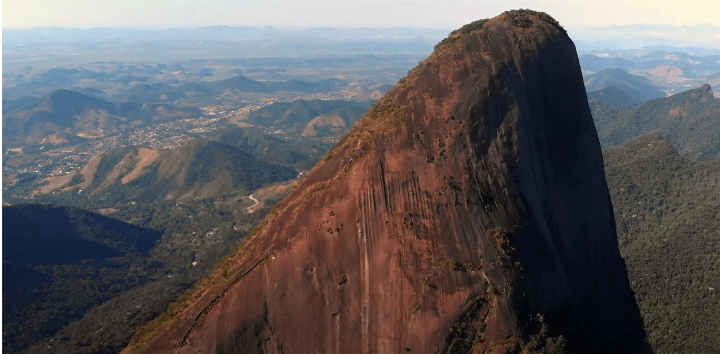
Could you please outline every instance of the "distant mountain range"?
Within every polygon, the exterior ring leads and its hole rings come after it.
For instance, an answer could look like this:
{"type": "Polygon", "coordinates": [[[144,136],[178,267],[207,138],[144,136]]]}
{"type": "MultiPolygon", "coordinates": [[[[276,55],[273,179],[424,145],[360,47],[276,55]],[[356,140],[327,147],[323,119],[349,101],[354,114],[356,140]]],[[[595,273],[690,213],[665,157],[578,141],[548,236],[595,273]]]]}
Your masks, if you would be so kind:
{"type": "Polygon", "coordinates": [[[105,72],[96,72],[91,70],[85,69],[61,68],[51,68],[44,72],[38,79],[38,83],[42,81],[42,85],[51,86],[62,86],[80,79],[93,79],[101,82],[107,79],[114,77],[115,75],[105,72]]]}
{"type": "MultiPolygon", "coordinates": [[[[718,77],[720,70],[720,50],[696,48],[647,47],[642,49],[612,49],[597,50],[581,55],[580,60],[586,81],[593,76],[600,75],[607,80],[623,80],[622,75],[627,79],[628,74],[622,73],[621,69],[644,80],[642,85],[647,87],[648,83],[655,87],[650,91],[644,92],[644,99],[654,98],[658,94],[656,89],[662,89],[664,95],[676,94],[699,86],[706,83],[716,86],[720,81],[718,77]]],[[[599,90],[607,86],[591,85],[587,91],[599,90]]]]}
{"type": "Polygon", "coordinates": [[[329,91],[336,90],[346,85],[344,81],[332,78],[334,79],[327,79],[314,82],[308,82],[300,80],[293,80],[274,82],[267,84],[274,91],[306,92],[308,93],[329,91]]]}
{"type": "Polygon", "coordinates": [[[580,62],[583,70],[594,72],[599,71],[604,69],[615,68],[626,70],[630,69],[636,65],[633,62],[622,58],[612,57],[602,57],[595,55],[589,54],[579,56],[580,62]]]}
{"type": "Polygon", "coordinates": [[[228,79],[215,82],[211,83],[210,85],[217,90],[223,91],[224,90],[238,91],[253,92],[268,93],[272,91],[269,86],[261,82],[256,81],[240,75],[228,79]]]}
{"type": "MultiPolygon", "coordinates": [[[[188,99],[208,99],[219,95],[226,91],[241,93],[261,93],[292,92],[305,94],[337,90],[347,84],[343,81],[338,79],[327,79],[311,82],[295,79],[280,81],[264,82],[250,79],[241,75],[223,80],[203,83],[187,82],[175,85],[166,83],[139,83],[114,98],[117,102],[158,104],[188,99]]],[[[111,112],[114,104],[94,96],[104,94],[101,90],[93,88],[78,88],[73,90],[65,89],[56,90],[42,97],[22,96],[12,99],[3,99],[3,114],[31,108],[49,99],[56,105],[61,104],[68,108],[80,103],[87,105],[89,109],[104,109],[111,112]]],[[[38,80],[43,83],[32,86],[59,87],[73,85],[77,80],[99,74],[88,70],[64,69],[49,69],[38,80]]],[[[132,108],[125,103],[122,108],[126,110],[132,108]]],[[[121,115],[131,112],[116,112],[121,115]]],[[[379,89],[387,90],[387,86],[379,89]]],[[[57,109],[56,106],[49,109],[57,109]]],[[[28,87],[22,88],[27,91],[28,87]]],[[[92,78],[99,80],[96,76],[92,78]]]]}
{"type": "Polygon", "coordinates": [[[594,95],[589,95],[588,100],[598,99],[607,103],[611,102],[626,107],[646,101],[651,99],[665,97],[665,92],[661,89],[655,86],[645,77],[630,74],[622,69],[616,68],[608,68],[584,77],[586,91],[591,92],[606,89],[611,91],[604,91],[594,95]],[[622,97],[618,90],[625,94],[628,97],[622,97]],[[629,103],[634,101],[634,104],[629,103]]]}
{"type": "Polygon", "coordinates": [[[134,121],[141,124],[145,122],[172,117],[185,117],[198,116],[203,113],[196,108],[182,107],[165,104],[160,105],[125,102],[115,103],[98,98],[86,95],[76,91],[61,89],[48,94],[38,99],[30,98],[23,98],[10,102],[10,107],[3,112],[3,138],[12,141],[28,143],[38,143],[55,133],[63,132],[84,137],[101,136],[103,129],[134,121]]]}
{"type": "MultiPolygon", "coordinates": [[[[297,178],[298,172],[311,169],[333,145],[337,138],[349,129],[370,106],[370,102],[356,102],[337,100],[299,100],[292,102],[277,102],[241,117],[242,127],[229,126],[214,133],[205,134],[203,138],[191,139],[176,149],[162,149],[139,146],[124,147],[107,150],[97,155],[70,173],[43,176],[24,183],[13,192],[22,200],[32,195],[65,199],[70,196],[105,204],[150,201],[154,199],[183,201],[217,197],[223,195],[248,195],[261,186],[297,178]]],[[[109,110],[115,107],[112,103],[67,90],[70,98],[55,106],[54,112],[65,112],[64,117],[84,118],[88,115],[72,115],[94,106],[109,110]]],[[[83,140],[69,129],[39,138],[61,141],[83,140]]],[[[19,114],[15,111],[5,117],[19,114]]]]}
{"type": "Polygon", "coordinates": [[[347,84],[339,79],[328,79],[315,82],[308,82],[300,80],[293,80],[270,82],[263,82],[250,79],[242,75],[238,75],[231,78],[202,84],[194,83],[186,83],[178,85],[160,84],[140,84],[133,87],[120,96],[120,100],[129,102],[148,103],[170,102],[175,100],[191,98],[208,98],[219,95],[225,91],[251,93],[273,93],[282,91],[287,92],[309,93],[333,91],[347,84]]]}
{"type": "MultiPolygon", "coordinates": [[[[662,50],[670,50],[688,53],[720,53],[720,47],[714,34],[720,33],[720,26],[708,24],[686,25],[639,24],[631,25],[613,25],[601,28],[595,27],[577,27],[573,29],[573,39],[579,51],[596,50],[627,50],[631,48],[641,48],[645,51],[662,50]]],[[[697,8],[702,11],[702,7],[697,8]]]]}
{"type": "Polygon", "coordinates": [[[626,51],[598,50],[593,52],[597,54],[584,54],[579,57],[582,67],[584,71],[595,72],[611,68],[617,68],[625,70],[638,69],[645,70],[660,66],[672,66],[680,68],[688,72],[697,74],[711,72],[717,72],[720,65],[717,61],[720,60],[720,53],[712,54],[700,54],[703,50],[699,48],[690,52],[684,52],[677,48],[670,48],[658,49],[649,48],[642,50],[635,50],[636,54],[631,50],[626,51]]]}
{"type": "Polygon", "coordinates": [[[278,102],[251,112],[241,121],[257,126],[280,129],[293,136],[318,137],[336,137],[354,125],[371,106],[371,102],[353,102],[338,100],[298,100],[291,102],[278,102]]]}
{"type": "Polygon", "coordinates": [[[62,67],[51,67],[43,71],[24,76],[22,80],[7,82],[3,84],[3,99],[14,99],[23,96],[43,95],[59,89],[69,89],[89,95],[100,95],[105,93],[95,85],[106,89],[114,84],[126,86],[134,84],[147,82],[155,73],[150,70],[129,66],[130,71],[122,70],[111,71],[107,70],[92,70],[85,68],[79,69],[60,66],[62,67]]]}
{"type": "Polygon", "coordinates": [[[592,107],[593,104],[597,104],[610,107],[616,109],[622,109],[631,107],[639,104],[643,102],[637,97],[621,88],[612,86],[593,91],[587,92],[588,100],[592,107]]]}
{"type": "Polygon", "coordinates": [[[279,30],[271,28],[256,28],[225,26],[216,26],[193,29],[186,28],[162,29],[121,29],[99,28],[85,29],[39,28],[25,30],[3,29],[3,66],[21,66],[27,63],[27,54],[33,53],[34,63],[49,64],[60,61],[75,61],[82,56],[83,61],[127,59],[133,61],[157,61],[159,55],[168,60],[196,59],[200,56],[205,58],[304,57],[323,55],[330,52],[334,55],[396,54],[400,52],[423,56],[430,52],[433,44],[449,32],[444,29],[376,28],[317,28],[294,30],[279,30]],[[61,50],[72,45],[73,51],[61,50]],[[164,49],[158,54],[158,45],[164,49]]]}
{"type": "Polygon", "coordinates": [[[257,127],[229,127],[200,139],[192,139],[177,149],[161,150],[137,146],[109,150],[94,157],[83,167],[70,174],[47,177],[34,182],[35,191],[41,195],[65,195],[72,194],[107,203],[114,201],[127,203],[131,201],[140,202],[157,199],[183,201],[217,197],[223,195],[248,195],[261,186],[296,178],[299,170],[308,170],[313,167],[333,144],[332,138],[342,134],[358,120],[370,106],[370,102],[355,102],[335,100],[299,100],[292,102],[278,102],[252,112],[241,120],[257,127]],[[282,129],[284,138],[264,133],[261,129],[282,129]]]}
{"type": "Polygon", "coordinates": [[[140,84],[133,87],[120,96],[120,100],[129,102],[140,103],[155,103],[163,101],[167,102],[191,97],[196,98],[206,98],[214,96],[214,91],[204,85],[192,83],[187,83],[175,86],[164,84],[140,84]]]}

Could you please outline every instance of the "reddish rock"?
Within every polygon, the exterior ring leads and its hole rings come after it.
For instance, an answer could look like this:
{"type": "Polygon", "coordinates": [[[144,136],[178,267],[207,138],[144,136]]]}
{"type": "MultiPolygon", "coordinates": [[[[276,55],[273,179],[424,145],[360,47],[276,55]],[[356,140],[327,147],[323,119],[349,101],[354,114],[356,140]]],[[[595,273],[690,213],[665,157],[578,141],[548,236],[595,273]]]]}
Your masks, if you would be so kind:
{"type": "Polygon", "coordinates": [[[491,353],[552,351],[566,343],[571,352],[642,352],[645,336],[617,244],[612,208],[604,176],[600,147],[589,109],[575,47],[563,29],[547,15],[521,9],[463,27],[437,46],[435,52],[398,83],[349,133],[229,260],[219,265],[217,271],[169,313],[139,331],[127,351],[194,353],[468,353],[491,353]]]}

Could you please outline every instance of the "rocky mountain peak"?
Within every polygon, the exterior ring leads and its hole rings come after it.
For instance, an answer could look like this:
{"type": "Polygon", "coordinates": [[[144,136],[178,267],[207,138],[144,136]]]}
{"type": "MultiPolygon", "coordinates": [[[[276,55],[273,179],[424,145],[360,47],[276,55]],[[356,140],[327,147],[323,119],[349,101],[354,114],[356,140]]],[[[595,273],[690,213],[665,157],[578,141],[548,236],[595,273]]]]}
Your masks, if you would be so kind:
{"type": "Polygon", "coordinates": [[[382,98],[235,252],[164,315],[139,331],[126,352],[273,352],[450,353],[581,352],[642,352],[645,336],[617,244],[612,208],[605,179],[599,141],[592,121],[575,48],[565,31],[547,14],[520,9],[464,26],[437,45],[435,51],[382,98]]]}
{"type": "Polygon", "coordinates": [[[705,83],[696,89],[697,91],[697,97],[702,100],[705,101],[714,99],[712,88],[709,84],[705,83]]]}

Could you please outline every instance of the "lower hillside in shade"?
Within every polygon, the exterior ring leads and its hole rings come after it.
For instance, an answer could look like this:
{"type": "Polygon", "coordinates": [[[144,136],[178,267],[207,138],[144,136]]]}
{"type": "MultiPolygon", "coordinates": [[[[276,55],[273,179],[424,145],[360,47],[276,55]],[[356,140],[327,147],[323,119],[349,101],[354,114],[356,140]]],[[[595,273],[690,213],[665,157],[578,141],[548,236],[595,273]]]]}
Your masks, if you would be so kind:
{"type": "Polygon", "coordinates": [[[521,352],[636,353],[645,351],[645,333],[617,244],[614,220],[604,173],[600,146],[589,109],[575,47],[563,29],[547,14],[521,9],[466,25],[436,46],[435,52],[395,86],[351,131],[238,249],[164,314],[138,331],[126,352],[229,353],[293,352],[362,353],[510,353],[521,352]]]}
{"type": "Polygon", "coordinates": [[[161,264],[153,265],[148,253],[162,233],[131,225],[100,215],[74,208],[37,205],[2,206],[3,266],[3,352],[12,353],[23,349],[40,339],[52,335],[65,325],[82,317],[86,311],[129,289],[149,281],[155,269],[159,268],[161,264]]]}

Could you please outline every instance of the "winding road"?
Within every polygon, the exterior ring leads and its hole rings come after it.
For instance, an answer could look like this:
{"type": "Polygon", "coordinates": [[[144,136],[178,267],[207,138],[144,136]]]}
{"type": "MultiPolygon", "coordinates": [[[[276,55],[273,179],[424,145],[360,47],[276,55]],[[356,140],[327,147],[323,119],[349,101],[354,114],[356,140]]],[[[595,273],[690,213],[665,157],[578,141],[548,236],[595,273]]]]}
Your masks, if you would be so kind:
{"type": "Polygon", "coordinates": [[[253,194],[251,194],[248,198],[253,201],[254,201],[255,204],[249,207],[247,207],[247,212],[249,213],[253,213],[258,206],[260,205],[260,201],[255,198],[253,194]]]}

